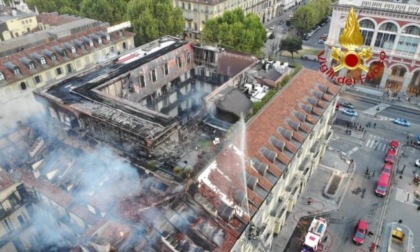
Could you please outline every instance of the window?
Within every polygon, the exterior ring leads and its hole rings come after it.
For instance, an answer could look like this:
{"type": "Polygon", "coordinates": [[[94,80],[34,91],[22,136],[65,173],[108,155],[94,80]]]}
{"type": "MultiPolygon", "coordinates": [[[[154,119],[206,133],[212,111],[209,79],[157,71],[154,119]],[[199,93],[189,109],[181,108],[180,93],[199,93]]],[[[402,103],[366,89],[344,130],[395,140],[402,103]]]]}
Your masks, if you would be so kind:
{"type": "Polygon", "coordinates": [[[26,90],[27,88],[27,87],[25,82],[21,82],[20,84],[21,90],[26,90]]]}
{"type": "Polygon", "coordinates": [[[177,63],[179,68],[183,67],[182,66],[182,61],[180,56],[178,56],[177,59],[177,63]]]}
{"type": "Polygon", "coordinates": [[[41,81],[41,77],[38,75],[34,77],[34,80],[36,84],[39,84],[41,81]]]}
{"type": "Polygon", "coordinates": [[[123,42],[122,45],[124,50],[128,48],[127,47],[126,42],[123,42]]]}
{"type": "Polygon", "coordinates": [[[14,68],[14,73],[15,75],[19,75],[20,73],[20,69],[17,67],[14,68]]]}
{"type": "Polygon", "coordinates": [[[33,62],[30,62],[28,66],[30,70],[31,68],[31,70],[36,68],[35,67],[35,66],[33,62]]]}
{"type": "Polygon", "coordinates": [[[190,64],[191,62],[191,53],[189,52],[187,52],[187,64],[190,64]]]}
{"type": "Polygon", "coordinates": [[[67,54],[65,50],[63,50],[62,49],[61,54],[63,57],[67,57],[67,54]]]}
{"type": "Polygon", "coordinates": [[[45,65],[46,63],[46,61],[44,57],[41,57],[40,60],[41,65],[45,65]]]}
{"type": "Polygon", "coordinates": [[[364,45],[371,46],[372,40],[373,35],[375,30],[375,24],[370,20],[366,19],[359,22],[361,32],[364,39],[364,45]]]}
{"type": "Polygon", "coordinates": [[[390,50],[393,48],[396,36],[398,29],[396,25],[392,23],[388,22],[383,24],[379,27],[379,33],[378,31],[374,46],[377,47],[385,49],[390,50]]]}
{"type": "Polygon", "coordinates": [[[25,225],[25,221],[23,217],[20,215],[18,216],[18,220],[21,226],[25,225]]]}
{"type": "Polygon", "coordinates": [[[51,60],[56,61],[57,59],[55,54],[51,54],[51,60]]]}
{"type": "Polygon", "coordinates": [[[59,68],[56,68],[56,73],[57,75],[61,75],[62,74],[62,70],[59,66],[59,68]]]}
{"type": "Polygon", "coordinates": [[[156,69],[153,69],[151,74],[152,76],[151,75],[152,81],[153,82],[155,82],[157,80],[156,69]]]}
{"type": "Polygon", "coordinates": [[[170,74],[169,73],[168,63],[165,63],[164,66],[164,74],[166,75],[170,74]]]}
{"type": "Polygon", "coordinates": [[[0,81],[5,79],[5,78],[2,72],[0,72],[0,81]]]}
{"type": "Polygon", "coordinates": [[[142,88],[146,87],[145,86],[145,79],[143,75],[142,74],[139,78],[139,81],[142,88]]]}
{"type": "Polygon", "coordinates": [[[71,64],[67,64],[66,66],[68,74],[69,73],[73,72],[72,71],[72,67],[71,64]]]}

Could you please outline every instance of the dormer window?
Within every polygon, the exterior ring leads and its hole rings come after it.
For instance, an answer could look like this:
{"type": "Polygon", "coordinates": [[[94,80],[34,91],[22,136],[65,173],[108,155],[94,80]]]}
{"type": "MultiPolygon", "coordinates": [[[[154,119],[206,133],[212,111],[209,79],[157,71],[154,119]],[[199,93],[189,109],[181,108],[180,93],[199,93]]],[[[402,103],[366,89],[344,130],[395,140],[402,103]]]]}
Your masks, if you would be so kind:
{"type": "Polygon", "coordinates": [[[62,48],[58,46],[54,46],[54,51],[61,55],[63,57],[67,57],[67,52],[62,48]]]}
{"type": "Polygon", "coordinates": [[[27,57],[23,57],[19,60],[24,64],[25,64],[27,68],[31,70],[35,69],[35,65],[34,61],[27,58],[27,57]]]}
{"type": "Polygon", "coordinates": [[[48,57],[53,61],[56,61],[57,60],[56,55],[55,53],[47,49],[45,49],[44,52],[44,54],[48,57]]]}
{"type": "Polygon", "coordinates": [[[98,32],[97,34],[100,38],[105,39],[108,41],[110,41],[110,35],[107,33],[103,31],[98,32]]]}
{"type": "Polygon", "coordinates": [[[45,65],[47,63],[45,57],[40,55],[41,54],[35,53],[33,53],[30,55],[32,59],[38,62],[42,65],[45,65]]]}
{"type": "Polygon", "coordinates": [[[0,81],[4,80],[5,78],[3,73],[1,71],[0,73],[0,81]]]}
{"type": "Polygon", "coordinates": [[[93,34],[91,35],[90,36],[91,40],[93,40],[97,42],[98,44],[102,44],[102,39],[100,35],[99,36],[94,34],[93,34]]]}
{"type": "Polygon", "coordinates": [[[91,47],[93,47],[93,41],[92,40],[85,36],[82,37],[83,42],[87,44],[91,47]]]}
{"type": "Polygon", "coordinates": [[[19,67],[18,67],[11,62],[9,61],[10,62],[6,62],[5,65],[8,69],[16,75],[20,75],[21,73],[19,67]]]}
{"type": "Polygon", "coordinates": [[[83,50],[85,49],[83,42],[77,39],[75,39],[74,41],[73,39],[73,44],[80,49],[83,50]]]}

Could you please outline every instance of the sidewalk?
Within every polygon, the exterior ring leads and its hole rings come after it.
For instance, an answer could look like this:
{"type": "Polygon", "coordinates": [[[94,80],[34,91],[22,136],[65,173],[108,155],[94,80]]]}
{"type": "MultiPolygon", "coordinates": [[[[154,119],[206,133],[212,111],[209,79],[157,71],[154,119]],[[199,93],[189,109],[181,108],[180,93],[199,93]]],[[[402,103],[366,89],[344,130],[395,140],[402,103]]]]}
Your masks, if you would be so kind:
{"type": "MultiPolygon", "coordinates": [[[[271,251],[275,252],[288,251],[299,251],[302,244],[302,237],[297,237],[294,234],[296,228],[301,218],[306,217],[311,218],[317,216],[322,216],[337,211],[340,207],[342,199],[346,191],[353,174],[355,168],[353,164],[350,165],[343,160],[339,151],[332,150],[327,149],[325,154],[320,164],[312,174],[303,192],[299,197],[295,206],[289,215],[279,235],[274,238],[271,251]],[[335,197],[331,198],[324,197],[324,190],[330,179],[333,174],[342,174],[342,180],[337,190],[335,197]],[[312,198],[312,203],[308,205],[308,199],[312,198]]],[[[324,245],[324,247],[327,251],[330,245],[332,239],[328,239],[324,245]]],[[[306,229],[304,233],[304,236],[306,233],[306,229]]]]}
{"type": "Polygon", "coordinates": [[[378,91],[383,92],[386,90],[382,89],[377,89],[364,86],[363,85],[363,89],[359,88],[358,89],[358,85],[353,87],[344,87],[341,92],[349,93],[357,96],[366,98],[372,100],[373,100],[379,103],[387,104],[387,106],[391,106],[403,108],[413,110],[420,111],[420,97],[411,97],[410,101],[405,100],[403,96],[399,96],[401,97],[401,101],[395,100],[391,100],[387,97],[383,95],[382,97],[370,94],[366,91],[364,90],[378,91]]]}

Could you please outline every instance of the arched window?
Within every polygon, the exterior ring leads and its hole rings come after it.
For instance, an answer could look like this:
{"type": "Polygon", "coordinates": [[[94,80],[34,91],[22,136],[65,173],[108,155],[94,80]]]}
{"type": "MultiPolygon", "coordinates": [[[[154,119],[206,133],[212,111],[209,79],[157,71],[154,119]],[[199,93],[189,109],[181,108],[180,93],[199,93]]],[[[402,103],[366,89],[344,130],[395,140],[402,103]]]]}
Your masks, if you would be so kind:
{"type": "Polygon", "coordinates": [[[394,44],[398,29],[398,27],[394,24],[390,22],[388,22],[381,25],[380,25],[375,42],[374,46],[380,48],[391,50],[393,49],[394,44]]]}
{"type": "Polygon", "coordinates": [[[21,90],[26,90],[27,88],[27,87],[25,82],[21,82],[20,84],[21,90]]]}
{"type": "Polygon", "coordinates": [[[394,66],[393,68],[392,66],[392,71],[391,75],[393,76],[404,77],[405,74],[407,70],[404,67],[400,66],[394,66]]]}
{"type": "Polygon", "coordinates": [[[411,54],[411,55],[416,53],[418,46],[420,42],[420,28],[416,26],[412,25],[410,25],[403,29],[403,30],[400,35],[400,36],[396,49],[397,52],[401,54],[411,54]]]}
{"type": "Polygon", "coordinates": [[[412,79],[410,84],[416,86],[420,86],[420,70],[416,70],[418,71],[414,72],[412,79]]]}
{"type": "Polygon", "coordinates": [[[373,21],[366,19],[362,20],[359,23],[360,30],[364,39],[364,45],[369,46],[371,46],[372,40],[373,35],[375,31],[375,25],[373,22],[373,21]]]}
{"type": "Polygon", "coordinates": [[[361,20],[359,23],[359,26],[360,28],[375,29],[375,25],[374,22],[368,19],[363,19],[365,20],[361,20]]]}

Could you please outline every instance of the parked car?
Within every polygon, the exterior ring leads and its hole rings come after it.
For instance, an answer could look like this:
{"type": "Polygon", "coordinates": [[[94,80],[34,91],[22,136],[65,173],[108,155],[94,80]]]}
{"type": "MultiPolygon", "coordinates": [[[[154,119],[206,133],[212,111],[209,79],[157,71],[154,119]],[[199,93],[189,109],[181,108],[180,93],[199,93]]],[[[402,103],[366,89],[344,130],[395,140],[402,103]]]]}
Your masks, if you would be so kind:
{"type": "Polygon", "coordinates": [[[353,108],[355,108],[353,104],[349,102],[343,102],[339,104],[341,105],[341,106],[345,108],[355,109],[353,108]]]}
{"type": "Polygon", "coordinates": [[[320,44],[325,44],[325,40],[321,39],[317,42],[320,44]]]}
{"type": "Polygon", "coordinates": [[[351,116],[358,116],[358,113],[352,109],[346,108],[342,111],[344,115],[345,114],[351,116]]]}
{"type": "Polygon", "coordinates": [[[415,162],[415,166],[418,168],[420,168],[420,159],[417,159],[415,162]]]}
{"type": "Polygon", "coordinates": [[[396,118],[393,122],[396,124],[407,127],[408,127],[412,124],[410,122],[404,119],[400,118],[396,118]]]}
{"type": "Polygon", "coordinates": [[[416,138],[418,146],[419,144],[420,146],[420,136],[419,134],[416,138]]]}
{"type": "Polygon", "coordinates": [[[353,240],[356,245],[360,245],[364,243],[365,237],[368,231],[368,226],[367,222],[363,220],[359,220],[356,225],[355,230],[354,237],[353,235],[353,240]]]}
{"type": "Polygon", "coordinates": [[[275,28],[275,26],[273,25],[269,27],[270,30],[274,30],[275,28]]]}
{"type": "Polygon", "coordinates": [[[325,40],[323,41],[327,40],[327,35],[323,34],[325,35],[320,36],[319,39],[321,40],[325,40]]]}

